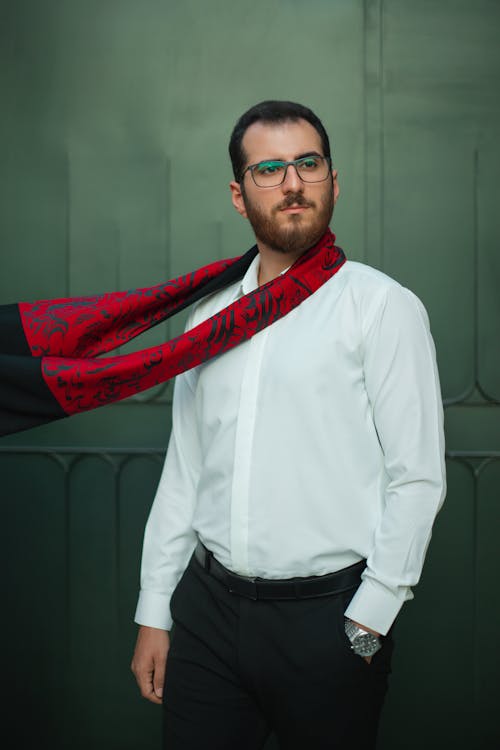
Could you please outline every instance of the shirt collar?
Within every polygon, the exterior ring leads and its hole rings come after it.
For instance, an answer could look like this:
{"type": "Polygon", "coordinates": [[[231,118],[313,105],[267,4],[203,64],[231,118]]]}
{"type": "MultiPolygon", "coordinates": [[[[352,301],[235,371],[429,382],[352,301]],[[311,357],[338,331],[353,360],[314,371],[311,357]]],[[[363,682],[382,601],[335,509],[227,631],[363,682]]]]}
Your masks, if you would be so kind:
{"type": "Polygon", "coordinates": [[[252,261],[246,272],[241,280],[238,292],[238,296],[244,295],[254,290],[258,287],[258,275],[260,263],[260,254],[258,253],[252,261]]]}
{"type": "MultiPolygon", "coordinates": [[[[256,256],[252,261],[246,272],[242,278],[234,293],[233,299],[236,299],[255,290],[258,286],[258,276],[260,261],[260,255],[258,252],[256,256]]],[[[284,274],[290,267],[290,265],[280,273],[280,275],[284,274]]]]}

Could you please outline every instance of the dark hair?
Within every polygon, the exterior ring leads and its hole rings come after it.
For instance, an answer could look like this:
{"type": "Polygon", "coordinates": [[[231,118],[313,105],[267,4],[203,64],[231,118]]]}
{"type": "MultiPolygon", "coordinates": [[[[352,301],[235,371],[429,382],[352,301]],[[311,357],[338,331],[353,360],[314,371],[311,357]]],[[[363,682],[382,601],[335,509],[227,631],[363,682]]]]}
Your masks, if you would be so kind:
{"type": "Polygon", "coordinates": [[[310,123],[320,135],[324,156],[330,157],[330,149],[329,138],[321,121],[311,110],[300,104],[288,101],[267,100],[253,106],[240,117],[233,129],[229,144],[229,151],[235,180],[240,181],[246,157],[242,145],[242,140],[247,129],[256,122],[273,123],[279,123],[303,119],[310,123]]]}

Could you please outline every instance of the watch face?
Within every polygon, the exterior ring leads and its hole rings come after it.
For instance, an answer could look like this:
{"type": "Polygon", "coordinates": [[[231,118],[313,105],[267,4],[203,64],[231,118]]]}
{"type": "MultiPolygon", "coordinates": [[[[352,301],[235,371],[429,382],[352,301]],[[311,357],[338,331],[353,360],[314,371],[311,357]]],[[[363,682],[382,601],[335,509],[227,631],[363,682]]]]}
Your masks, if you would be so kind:
{"type": "Polygon", "coordinates": [[[367,634],[359,635],[355,638],[352,645],[356,654],[363,656],[371,656],[378,651],[381,646],[378,638],[368,632],[367,634]]]}

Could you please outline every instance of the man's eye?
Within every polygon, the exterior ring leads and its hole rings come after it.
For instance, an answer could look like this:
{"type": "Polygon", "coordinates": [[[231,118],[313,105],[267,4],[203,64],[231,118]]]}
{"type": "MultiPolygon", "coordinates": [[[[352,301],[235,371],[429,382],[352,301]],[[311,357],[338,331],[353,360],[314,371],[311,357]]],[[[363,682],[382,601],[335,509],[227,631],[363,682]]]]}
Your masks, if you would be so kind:
{"type": "Polygon", "coordinates": [[[308,159],[304,159],[301,163],[301,167],[304,169],[309,170],[313,170],[319,166],[319,160],[315,158],[306,158],[308,159]]]}
{"type": "Polygon", "coordinates": [[[278,163],[261,163],[256,168],[256,172],[260,175],[273,175],[281,171],[283,168],[282,164],[278,163]]]}

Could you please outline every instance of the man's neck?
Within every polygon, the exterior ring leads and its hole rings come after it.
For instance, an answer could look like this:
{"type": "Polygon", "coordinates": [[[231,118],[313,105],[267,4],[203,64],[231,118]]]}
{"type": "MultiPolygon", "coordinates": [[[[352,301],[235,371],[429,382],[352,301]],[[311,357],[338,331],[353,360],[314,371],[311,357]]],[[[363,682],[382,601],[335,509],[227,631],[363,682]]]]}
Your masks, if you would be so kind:
{"type": "Polygon", "coordinates": [[[284,253],[270,249],[262,245],[258,242],[259,255],[258,280],[258,285],[260,286],[270,281],[278,276],[286,269],[292,265],[305,251],[301,251],[294,253],[284,253]]]}

